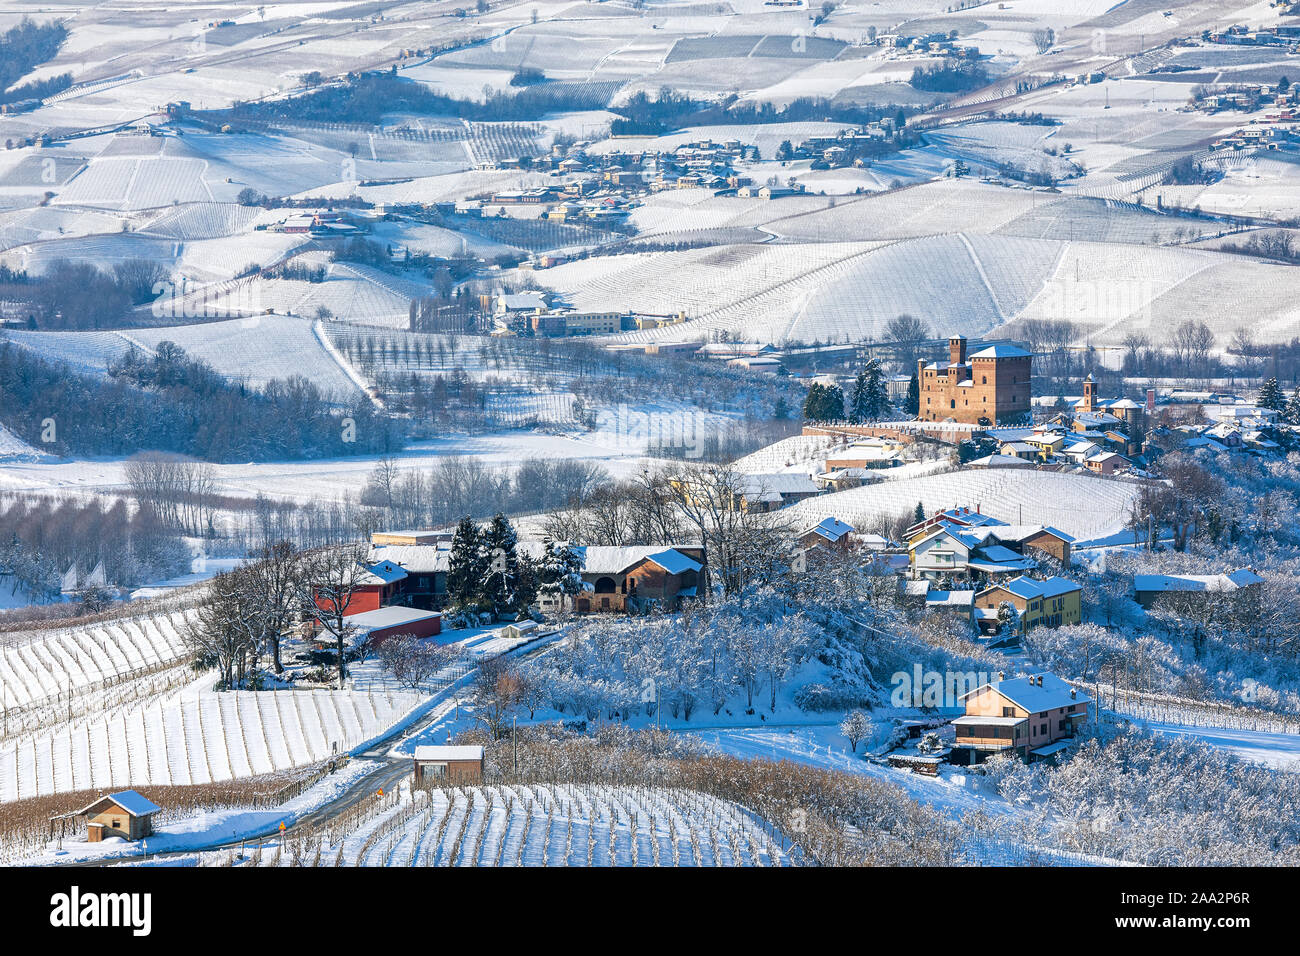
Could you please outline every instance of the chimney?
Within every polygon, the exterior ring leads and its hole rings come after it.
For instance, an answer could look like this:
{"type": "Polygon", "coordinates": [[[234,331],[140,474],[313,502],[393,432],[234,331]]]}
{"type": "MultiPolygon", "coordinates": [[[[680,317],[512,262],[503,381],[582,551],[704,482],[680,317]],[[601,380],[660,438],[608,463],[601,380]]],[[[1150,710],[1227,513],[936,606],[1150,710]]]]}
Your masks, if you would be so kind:
{"type": "Polygon", "coordinates": [[[998,680],[1003,681],[1007,678],[1004,671],[998,671],[998,680]]]}
{"type": "Polygon", "coordinates": [[[966,339],[961,336],[952,336],[949,341],[950,363],[958,365],[965,364],[966,358],[966,339]]]}
{"type": "Polygon", "coordinates": [[[1077,699],[1077,690],[1071,687],[1070,694],[1071,699],[1077,699]]]}
{"type": "Polygon", "coordinates": [[[1041,687],[1043,683],[1043,679],[1042,675],[1037,675],[1036,682],[1037,686],[1041,687]]]}

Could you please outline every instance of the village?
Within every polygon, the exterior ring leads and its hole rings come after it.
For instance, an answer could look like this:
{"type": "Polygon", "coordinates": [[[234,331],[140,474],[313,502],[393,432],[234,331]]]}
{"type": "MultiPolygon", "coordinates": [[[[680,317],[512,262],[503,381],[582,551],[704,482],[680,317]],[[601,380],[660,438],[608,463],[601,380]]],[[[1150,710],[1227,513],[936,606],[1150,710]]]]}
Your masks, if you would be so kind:
{"type": "MultiPolygon", "coordinates": [[[[328,868],[335,895],[363,868],[991,867],[1013,895],[1041,890],[1040,866],[1100,870],[1127,892],[1095,905],[1070,877],[1059,887],[1084,933],[1177,884],[1172,872],[1300,864],[1300,570],[1300,330],[1294,296],[1300,252],[1300,8],[1288,0],[1241,6],[1136,0],[896,2],[606,0],[453,6],[382,2],[209,10],[84,5],[7,13],[0,30],[0,865],[60,884],[30,909],[54,928],[99,925],[116,903],[91,885],[154,887],[159,927],[228,890],[228,869],[275,869],[290,891],[241,897],[233,918],[246,935],[279,940],[322,922],[375,937],[360,885],[361,915],[313,911],[310,870],[328,868]],[[194,880],[149,881],[178,867],[194,880]]],[[[877,895],[906,919],[918,909],[892,878],[877,895]]]]}

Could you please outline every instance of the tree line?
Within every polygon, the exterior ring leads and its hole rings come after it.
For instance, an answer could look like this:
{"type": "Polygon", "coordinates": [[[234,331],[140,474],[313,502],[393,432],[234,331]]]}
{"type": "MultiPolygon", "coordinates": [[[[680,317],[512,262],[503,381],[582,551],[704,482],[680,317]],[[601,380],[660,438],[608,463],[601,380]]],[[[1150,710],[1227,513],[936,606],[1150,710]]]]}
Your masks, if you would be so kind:
{"type": "Polygon", "coordinates": [[[5,424],[31,445],[58,454],[89,455],[129,454],[142,450],[167,451],[218,462],[282,458],[295,459],[385,452],[401,447],[397,425],[377,412],[367,398],[358,395],[339,407],[308,380],[299,376],[271,381],[259,389],[227,381],[204,362],[187,355],[179,346],[164,340],[152,356],[133,349],[111,364],[106,377],[92,376],[38,356],[9,341],[0,341],[0,406],[5,409],[5,424]]]}

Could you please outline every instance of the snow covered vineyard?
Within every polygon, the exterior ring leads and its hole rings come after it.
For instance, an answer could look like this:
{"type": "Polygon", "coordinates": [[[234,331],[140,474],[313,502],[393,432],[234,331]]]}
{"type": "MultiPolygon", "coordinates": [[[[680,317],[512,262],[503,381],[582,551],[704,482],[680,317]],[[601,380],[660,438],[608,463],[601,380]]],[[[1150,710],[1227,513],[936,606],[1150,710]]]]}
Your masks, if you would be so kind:
{"type": "Polygon", "coordinates": [[[138,679],[176,664],[189,655],[182,634],[193,612],[177,611],[111,621],[90,627],[55,630],[39,636],[4,635],[0,640],[9,646],[0,647],[0,694],[5,712],[58,702],[70,703],[72,697],[101,690],[138,679]]]}
{"type": "Polygon", "coordinates": [[[182,693],[169,698],[123,706],[82,721],[70,721],[44,733],[32,733],[0,744],[0,802],[57,793],[128,786],[204,784],[287,770],[325,760],[373,740],[412,712],[424,698],[412,693],[372,693],[333,691],[182,693]]]}
{"type": "Polygon", "coordinates": [[[259,848],[240,862],[227,853],[204,854],[201,862],[207,865],[328,866],[797,866],[799,851],[783,849],[783,839],[744,807],[705,794],[685,789],[560,785],[514,785],[429,790],[402,790],[345,817],[325,829],[259,848]]]}
{"type": "Polygon", "coordinates": [[[1030,523],[1055,527],[1077,538],[1090,538],[1124,529],[1141,485],[1086,475],[1023,470],[1012,471],[965,471],[885,482],[819,496],[794,505],[786,512],[795,523],[807,528],[832,515],[859,528],[870,528],[879,518],[888,520],[915,509],[919,501],[928,513],[956,506],[976,507],[995,518],[1013,524],[1030,523]]]}

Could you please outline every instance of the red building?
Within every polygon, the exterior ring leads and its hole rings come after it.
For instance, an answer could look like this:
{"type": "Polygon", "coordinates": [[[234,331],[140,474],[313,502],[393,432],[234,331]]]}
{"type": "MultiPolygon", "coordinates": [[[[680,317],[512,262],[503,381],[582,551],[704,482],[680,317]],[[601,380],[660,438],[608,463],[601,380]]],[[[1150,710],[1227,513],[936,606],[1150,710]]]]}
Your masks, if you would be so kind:
{"type": "Polygon", "coordinates": [[[374,646],[393,636],[408,635],[424,640],[441,634],[441,612],[425,611],[403,607],[382,607],[378,609],[348,616],[347,623],[356,629],[357,640],[368,638],[374,646]]]}
{"type": "MultiPolygon", "coordinates": [[[[346,617],[377,610],[391,603],[407,573],[402,567],[391,561],[385,560],[372,564],[359,564],[354,581],[355,585],[344,611],[346,617]]],[[[334,613],[327,600],[318,596],[316,601],[317,606],[328,613],[334,613]]]]}

